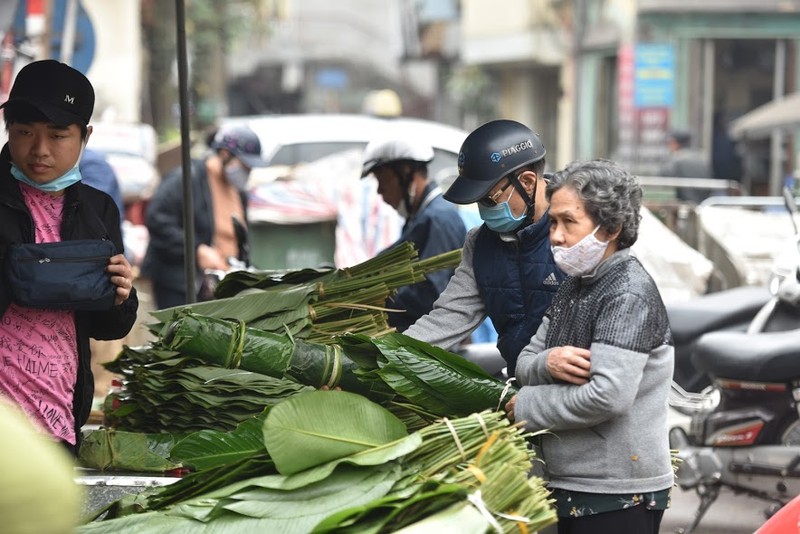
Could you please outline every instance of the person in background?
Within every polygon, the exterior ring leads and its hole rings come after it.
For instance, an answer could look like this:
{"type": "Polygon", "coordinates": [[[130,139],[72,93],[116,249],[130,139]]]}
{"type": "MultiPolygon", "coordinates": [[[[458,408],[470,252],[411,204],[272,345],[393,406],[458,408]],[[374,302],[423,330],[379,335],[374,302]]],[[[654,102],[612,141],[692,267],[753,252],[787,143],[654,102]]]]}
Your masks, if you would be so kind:
{"type": "MultiPolygon", "coordinates": [[[[691,148],[691,135],[688,131],[680,130],[674,130],[669,133],[668,142],[669,155],[659,171],[660,176],[671,177],[694,178],[712,178],[713,176],[710,163],[702,151],[691,148]]],[[[703,189],[679,187],[676,191],[678,200],[693,202],[697,205],[709,196],[709,191],[703,189]]]]}
{"type": "MultiPolygon", "coordinates": [[[[203,160],[191,161],[191,181],[193,200],[193,214],[197,277],[198,285],[205,270],[229,271],[231,265],[228,258],[240,259],[244,251],[237,234],[236,223],[246,228],[247,216],[247,197],[246,186],[251,168],[267,165],[261,156],[261,146],[257,135],[248,127],[232,127],[218,129],[211,143],[212,153],[203,160]]],[[[151,280],[157,308],[162,309],[187,304],[184,257],[183,191],[182,172],[179,167],[165,176],[149,203],[146,215],[146,224],[149,234],[149,243],[142,267],[142,274],[151,280]]]]}
{"type": "MultiPolygon", "coordinates": [[[[80,159],[79,168],[83,183],[106,193],[113,199],[120,213],[120,225],[124,219],[124,204],[118,177],[102,152],[86,147],[83,151],[80,159]]],[[[90,339],[91,365],[95,385],[93,407],[98,407],[110,388],[114,375],[103,366],[103,364],[114,360],[123,348],[123,340],[101,340],[90,339]]],[[[121,225],[121,232],[124,242],[124,231],[121,225]]]]}
{"type": "Polygon", "coordinates": [[[556,503],[559,534],[657,534],[664,511],[669,505],[670,490],[674,482],[668,437],[668,401],[674,361],[674,350],[667,313],[655,282],[630,251],[638,236],[642,190],[635,178],[611,160],[575,162],[553,175],[546,191],[550,204],[550,235],[555,261],[569,277],[562,283],[535,336],[520,354],[515,374],[520,390],[505,406],[510,420],[520,422],[531,432],[548,431],[540,436],[543,464],[556,503]]]}
{"type": "Polygon", "coordinates": [[[448,349],[463,341],[489,315],[498,334],[497,346],[510,371],[514,370],[519,353],[528,343],[538,327],[542,317],[564,276],[554,263],[549,240],[550,221],[547,216],[548,205],[545,196],[545,149],[538,136],[526,126],[516,121],[501,119],[488,122],[469,134],[462,145],[459,156],[459,175],[444,197],[457,205],[477,202],[484,224],[469,231],[463,248],[462,261],[431,312],[417,320],[405,333],[414,338],[448,349]]]}
{"type": "Polygon", "coordinates": [[[88,148],[85,148],[81,157],[79,167],[81,174],[83,183],[107,193],[114,201],[120,213],[120,225],[125,217],[125,210],[123,198],[118,178],[113,168],[108,162],[105,156],[102,152],[88,148]]]}
{"type": "Polygon", "coordinates": [[[730,180],[741,182],[742,176],[742,161],[737,149],[736,143],[730,136],[728,132],[728,123],[725,116],[722,112],[715,112],[713,116],[712,151],[712,164],[713,176],[719,179],[730,180]]]}
{"type": "MultiPolygon", "coordinates": [[[[428,177],[428,163],[433,160],[434,154],[431,145],[416,140],[386,139],[370,142],[365,149],[361,178],[374,174],[378,182],[378,192],[386,203],[392,206],[405,220],[400,237],[393,246],[405,241],[412,242],[419,252],[419,258],[424,259],[463,247],[466,229],[456,207],[443,199],[441,188],[428,177]]],[[[390,298],[386,306],[394,311],[388,313],[388,324],[401,333],[419,318],[431,310],[434,302],[445,287],[453,273],[452,269],[436,271],[426,276],[426,280],[399,289],[396,295],[390,298]]]]}
{"type": "Polygon", "coordinates": [[[52,59],[28,63],[17,75],[7,101],[2,104],[8,139],[0,154],[0,253],[4,264],[11,244],[65,242],[84,239],[111,240],[116,249],[106,268],[116,292],[112,309],[96,311],[77,311],[61,309],[31,309],[14,302],[7,279],[0,286],[0,394],[20,406],[30,418],[76,454],[80,443],[80,429],[88,419],[94,390],[90,361],[89,339],[121,339],[129,333],[137,317],[138,303],[131,266],[124,254],[119,213],[112,199],[107,194],[82,183],[79,167],[80,154],[91,134],[90,120],[94,106],[94,90],[88,79],[77,70],[52,59]]]}

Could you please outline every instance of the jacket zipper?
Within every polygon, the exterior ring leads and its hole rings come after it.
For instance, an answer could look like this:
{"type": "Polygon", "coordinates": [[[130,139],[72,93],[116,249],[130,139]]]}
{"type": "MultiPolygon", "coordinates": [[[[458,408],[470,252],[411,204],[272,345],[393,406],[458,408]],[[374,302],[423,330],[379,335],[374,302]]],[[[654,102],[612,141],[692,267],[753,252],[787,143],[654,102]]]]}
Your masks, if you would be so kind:
{"type": "Polygon", "coordinates": [[[20,213],[27,218],[29,224],[30,232],[28,237],[32,243],[35,239],[35,228],[32,216],[26,210],[23,205],[16,205],[11,203],[7,201],[2,201],[2,204],[11,209],[20,213]]]}

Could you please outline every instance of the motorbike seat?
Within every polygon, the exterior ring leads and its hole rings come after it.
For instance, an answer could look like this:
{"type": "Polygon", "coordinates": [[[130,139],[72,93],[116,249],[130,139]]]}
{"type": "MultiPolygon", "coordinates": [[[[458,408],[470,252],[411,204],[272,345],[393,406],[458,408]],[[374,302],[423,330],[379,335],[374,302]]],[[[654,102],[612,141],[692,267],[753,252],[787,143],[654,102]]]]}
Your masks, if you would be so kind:
{"type": "Polygon", "coordinates": [[[728,328],[738,324],[747,324],[764,305],[770,300],[771,296],[767,289],[760,286],[743,286],[702,296],[687,302],[670,304],[667,309],[673,339],[676,346],[687,345],[705,333],[728,328]]]}
{"type": "Polygon", "coordinates": [[[698,341],[692,359],[693,364],[699,371],[704,372],[715,378],[721,378],[767,382],[785,382],[800,376],[800,328],[791,331],[750,334],[739,332],[714,332],[703,335],[698,341]]]}

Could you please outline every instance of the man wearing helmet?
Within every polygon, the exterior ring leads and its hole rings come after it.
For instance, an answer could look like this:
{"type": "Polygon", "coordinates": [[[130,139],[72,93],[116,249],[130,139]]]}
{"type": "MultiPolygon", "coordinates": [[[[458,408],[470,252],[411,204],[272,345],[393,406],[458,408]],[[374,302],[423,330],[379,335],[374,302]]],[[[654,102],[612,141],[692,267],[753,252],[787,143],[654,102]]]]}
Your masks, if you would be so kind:
{"type": "Polygon", "coordinates": [[[404,333],[410,336],[449,349],[463,340],[489,315],[498,333],[497,347],[508,365],[509,374],[513,374],[518,355],[534,335],[551,300],[564,276],[554,263],[549,238],[548,205],[545,196],[545,149],[537,135],[524,125],[511,120],[495,120],[482,125],[467,136],[459,155],[459,175],[444,197],[457,204],[477,203],[484,224],[468,233],[463,249],[462,261],[431,313],[421,318],[404,333]]]}
{"type": "MultiPolygon", "coordinates": [[[[432,146],[415,140],[388,139],[372,141],[365,149],[362,177],[373,174],[378,182],[378,192],[386,203],[392,206],[405,220],[401,235],[397,243],[408,241],[414,244],[423,259],[462,247],[466,234],[466,229],[456,207],[443,199],[441,189],[433,182],[428,179],[428,164],[434,157],[432,146]]],[[[453,270],[442,270],[428,275],[426,280],[400,289],[386,304],[395,312],[389,313],[389,324],[401,332],[431,310],[434,302],[446,285],[453,274],[453,270]]]]}
{"type": "MultiPolygon", "coordinates": [[[[228,257],[241,258],[244,251],[240,250],[234,219],[243,225],[246,223],[247,203],[246,184],[251,168],[267,165],[261,156],[261,147],[257,135],[246,126],[220,129],[209,143],[214,152],[202,161],[192,161],[191,170],[197,274],[207,269],[227,271],[230,267],[228,257]]],[[[146,219],[150,239],[142,268],[143,274],[151,279],[157,308],[165,308],[187,303],[184,258],[183,189],[181,169],[175,169],[166,175],[148,205],[146,219]]]]}

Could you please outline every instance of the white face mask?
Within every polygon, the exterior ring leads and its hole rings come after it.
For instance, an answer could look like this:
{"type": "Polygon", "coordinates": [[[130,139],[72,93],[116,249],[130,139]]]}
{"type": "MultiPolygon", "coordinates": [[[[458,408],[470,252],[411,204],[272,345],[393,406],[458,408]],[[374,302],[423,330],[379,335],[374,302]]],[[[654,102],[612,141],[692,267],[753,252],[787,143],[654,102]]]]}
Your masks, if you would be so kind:
{"type": "Polygon", "coordinates": [[[599,228],[598,225],[592,233],[586,236],[577,243],[571,247],[552,246],[552,250],[555,262],[560,269],[569,276],[581,276],[590,273],[599,265],[608,246],[608,242],[604,242],[597,239],[595,235],[599,228]]]}
{"type": "Polygon", "coordinates": [[[241,191],[246,191],[249,178],[249,170],[236,160],[233,160],[224,167],[224,171],[227,181],[241,191]]]}

